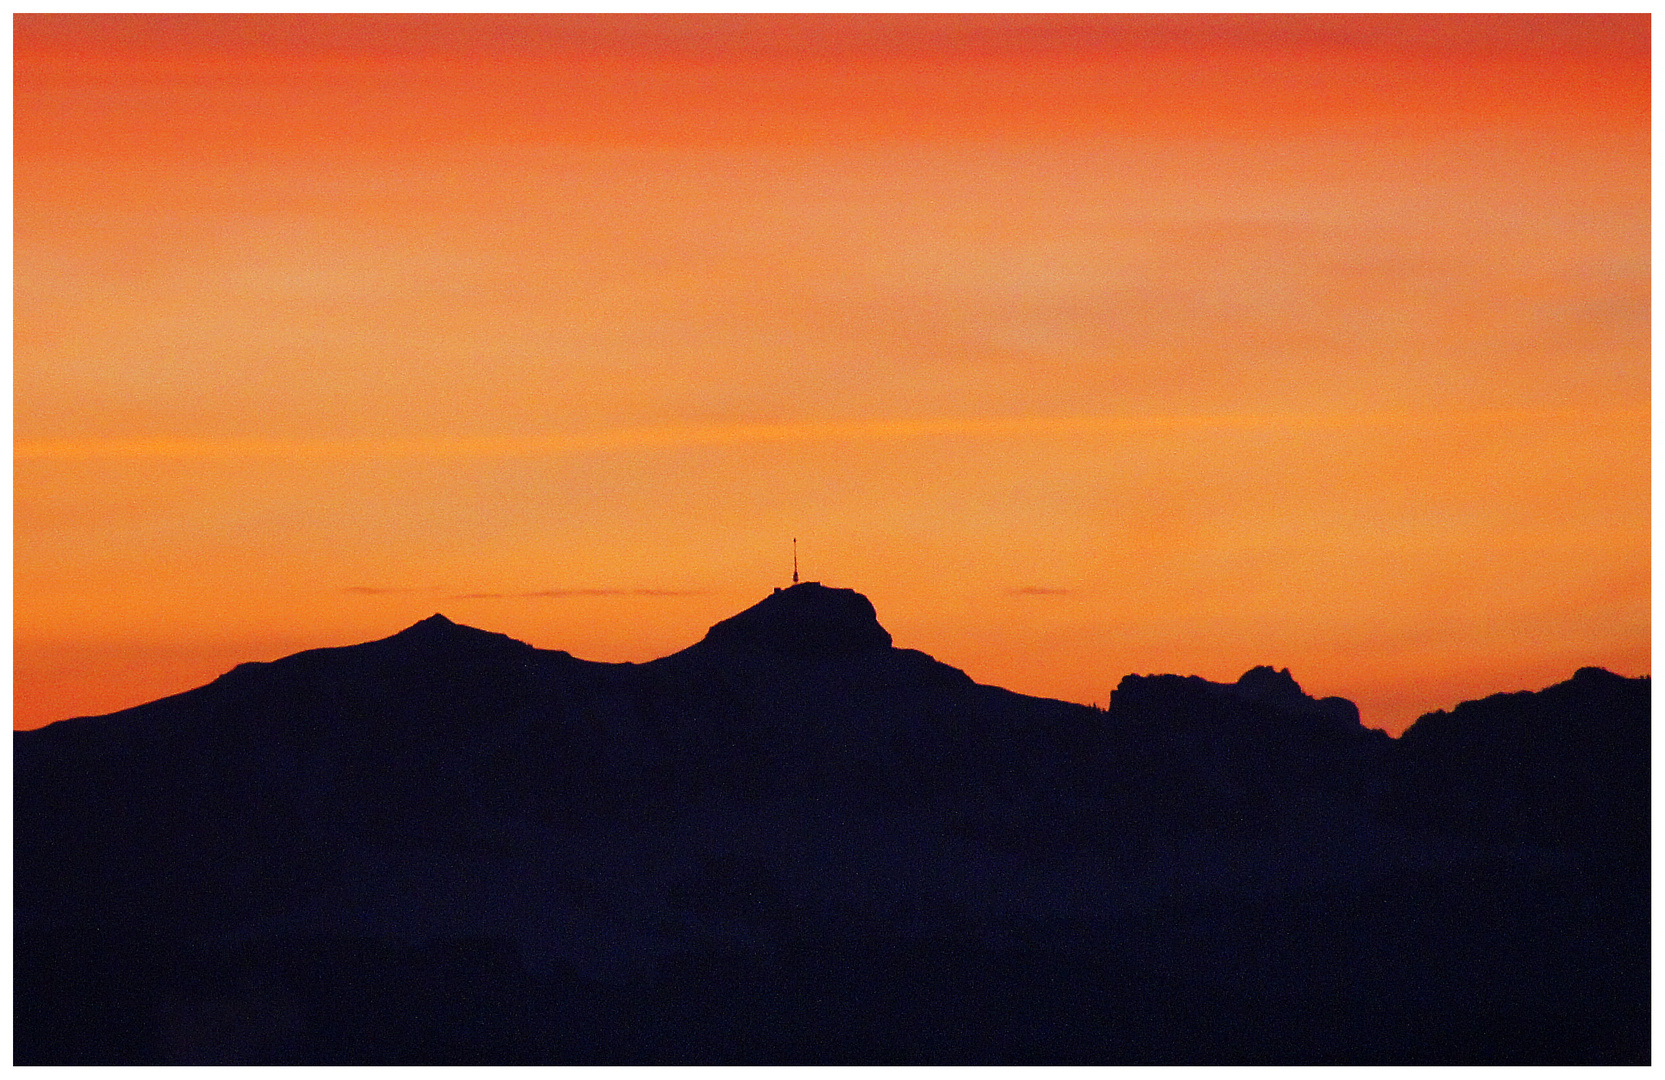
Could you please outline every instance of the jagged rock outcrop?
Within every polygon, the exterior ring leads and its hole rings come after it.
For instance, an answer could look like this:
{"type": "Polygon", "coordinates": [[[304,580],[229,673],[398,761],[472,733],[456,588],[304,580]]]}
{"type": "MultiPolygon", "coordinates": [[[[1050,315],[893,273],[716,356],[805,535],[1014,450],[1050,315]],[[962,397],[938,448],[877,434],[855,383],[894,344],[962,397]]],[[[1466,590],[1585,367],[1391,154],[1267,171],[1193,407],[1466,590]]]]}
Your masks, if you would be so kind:
{"type": "Polygon", "coordinates": [[[1152,724],[1219,721],[1243,716],[1246,709],[1260,715],[1275,715],[1293,722],[1351,737],[1372,729],[1361,729],[1357,705],[1341,697],[1314,698],[1304,693],[1287,668],[1280,670],[1261,665],[1246,671],[1235,684],[1216,683],[1193,676],[1161,675],[1124,677],[1112,695],[1110,707],[1123,722],[1152,724]]]}

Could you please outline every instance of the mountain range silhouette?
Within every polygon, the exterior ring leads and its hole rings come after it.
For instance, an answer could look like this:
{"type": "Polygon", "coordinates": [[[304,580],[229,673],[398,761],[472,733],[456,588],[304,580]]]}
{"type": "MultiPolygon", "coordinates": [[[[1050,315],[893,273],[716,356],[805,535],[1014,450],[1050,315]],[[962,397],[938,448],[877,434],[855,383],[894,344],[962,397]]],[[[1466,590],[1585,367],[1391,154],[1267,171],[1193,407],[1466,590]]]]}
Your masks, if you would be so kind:
{"type": "Polygon", "coordinates": [[[895,647],[864,595],[807,582],[775,592],[680,652],[643,664],[594,663],[432,616],[387,639],[241,665],[204,687],[106,716],[68,720],[14,736],[15,1061],[20,1064],[1094,1064],[1646,1063],[1649,1059],[1649,683],[1589,667],[1545,691],[1497,695],[1423,717],[1398,740],[1362,726],[1351,701],[1307,696],[1287,670],[1255,666],[1233,684],[1173,675],[1125,676],[1105,710],[988,687],[920,652],[895,647]]]}

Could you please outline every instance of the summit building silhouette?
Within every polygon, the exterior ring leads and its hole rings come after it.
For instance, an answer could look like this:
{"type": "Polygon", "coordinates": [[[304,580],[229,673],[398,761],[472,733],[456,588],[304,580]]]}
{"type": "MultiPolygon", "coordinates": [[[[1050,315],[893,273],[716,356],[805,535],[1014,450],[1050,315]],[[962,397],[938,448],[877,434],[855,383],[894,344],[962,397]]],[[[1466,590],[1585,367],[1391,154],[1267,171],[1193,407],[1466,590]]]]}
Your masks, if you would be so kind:
{"type": "Polygon", "coordinates": [[[1005,691],[894,641],[861,593],[798,581],[716,625],[688,648],[648,663],[599,664],[433,616],[382,640],[240,665],[202,688],[105,716],[68,720],[14,736],[15,1060],[21,1064],[1628,1064],[1649,1061],[1649,683],[1589,667],[1547,690],[1502,694],[1423,717],[1397,741],[1362,725],[1351,701],[1308,696],[1288,670],[1256,665],[1233,684],[1167,674],[1123,677],[1105,710],[1005,691]]]}

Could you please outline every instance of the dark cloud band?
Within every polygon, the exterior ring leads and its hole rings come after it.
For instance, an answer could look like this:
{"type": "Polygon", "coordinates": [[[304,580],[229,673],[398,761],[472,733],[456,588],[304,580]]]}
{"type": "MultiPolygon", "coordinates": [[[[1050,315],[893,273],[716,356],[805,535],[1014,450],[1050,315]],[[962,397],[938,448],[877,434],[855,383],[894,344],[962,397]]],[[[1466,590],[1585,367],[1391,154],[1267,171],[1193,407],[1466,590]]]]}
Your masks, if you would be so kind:
{"type": "Polygon", "coordinates": [[[556,589],[522,592],[498,593],[473,593],[450,596],[446,599],[519,599],[624,596],[663,597],[679,597],[703,595],[701,591],[653,589],[556,589]]]}

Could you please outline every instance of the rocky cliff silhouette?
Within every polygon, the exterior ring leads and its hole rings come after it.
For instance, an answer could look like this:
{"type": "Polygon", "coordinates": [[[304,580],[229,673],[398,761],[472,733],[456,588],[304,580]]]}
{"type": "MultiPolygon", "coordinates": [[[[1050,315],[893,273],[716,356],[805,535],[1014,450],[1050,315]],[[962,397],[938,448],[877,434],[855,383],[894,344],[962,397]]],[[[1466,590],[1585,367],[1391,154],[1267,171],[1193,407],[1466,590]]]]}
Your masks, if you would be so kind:
{"type": "Polygon", "coordinates": [[[1106,711],[987,687],[920,652],[896,648],[861,594],[808,583],[777,591],[683,651],[646,664],[594,664],[434,616],[384,640],[241,666],[199,689],[104,717],[74,719],[15,736],[15,1058],[20,1063],[1586,1063],[1648,1060],[1648,682],[1589,669],[1544,692],[1500,695],[1423,718],[1398,741],[1362,726],[1350,701],[1306,696],[1288,672],[1257,666],[1232,685],[1170,675],[1125,677],[1106,711]]]}

